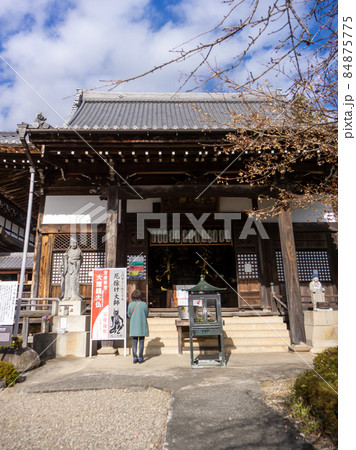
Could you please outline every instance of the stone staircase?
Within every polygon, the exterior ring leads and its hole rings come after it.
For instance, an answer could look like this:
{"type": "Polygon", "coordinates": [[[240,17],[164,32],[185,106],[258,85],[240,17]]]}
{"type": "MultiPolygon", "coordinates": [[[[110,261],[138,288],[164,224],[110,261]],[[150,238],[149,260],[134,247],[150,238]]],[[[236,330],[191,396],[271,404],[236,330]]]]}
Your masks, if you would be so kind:
{"type": "MultiPolygon", "coordinates": [[[[284,322],[282,316],[264,315],[262,316],[241,316],[223,317],[224,323],[224,344],[226,353],[270,352],[287,352],[290,342],[289,333],[284,322]]],[[[145,351],[147,355],[168,354],[178,354],[178,334],[174,317],[148,317],[150,335],[145,341],[145,351]]],[[[217,347],[217,337],[211,337],[202,339],[194,339],[195,347],[217,347]]],[[[189,340],[189,331],[183,331],[183,352],[189,351],[190,347],[189,340]]]]}

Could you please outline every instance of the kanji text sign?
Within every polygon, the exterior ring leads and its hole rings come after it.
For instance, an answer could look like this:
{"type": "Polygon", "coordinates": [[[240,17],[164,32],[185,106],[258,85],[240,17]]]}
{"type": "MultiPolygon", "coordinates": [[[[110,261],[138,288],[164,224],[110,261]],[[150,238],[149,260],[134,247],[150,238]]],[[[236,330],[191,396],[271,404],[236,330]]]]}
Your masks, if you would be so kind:
{"type": "Polygon", "coordinates": [[[15,280],[15,282],[11,281],[12,282],[0,282],[0,325],[13,325],[14,321],[14,315],[16,303],[18,284],[15,280]]]}
{"type": "Polygon", "coordinates": [[[106,269],[95,269],[93,272],[91,320],[91,340],[99,340],[126,339],[126,300],[127,278],[127,268],[108,268],[106,269]]]}

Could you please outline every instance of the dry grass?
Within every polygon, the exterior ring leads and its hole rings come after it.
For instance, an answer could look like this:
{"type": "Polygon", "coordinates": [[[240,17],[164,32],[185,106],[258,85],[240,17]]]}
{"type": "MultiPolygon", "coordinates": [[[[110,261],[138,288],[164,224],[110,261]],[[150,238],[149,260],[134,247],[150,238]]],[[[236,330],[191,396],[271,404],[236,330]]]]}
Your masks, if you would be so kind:
{"type": "Polygon", "coordinates": [[[263,383],[261,387],[264,393],[263,400],[267,405],[294,424],[299,431],[301,436],[318,450],[335,450],[336,448],[328,437],[324,435],[317,429],[313,432],[310,420],[308,423],[298,414],[293,409],[290,403],[292,383],[296,380],[291,378],[288,379],[282,379],[263,383]]]}

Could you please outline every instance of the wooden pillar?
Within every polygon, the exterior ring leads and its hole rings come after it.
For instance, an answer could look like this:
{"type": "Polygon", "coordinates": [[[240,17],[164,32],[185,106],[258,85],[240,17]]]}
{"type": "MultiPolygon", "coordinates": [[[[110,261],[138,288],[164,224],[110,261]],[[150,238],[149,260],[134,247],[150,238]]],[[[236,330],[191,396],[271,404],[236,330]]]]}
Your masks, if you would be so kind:
{"type": "Polygon", "coordinates": [[[126,231],[126,222],[127,200],[120,200],[121,205],[120,210],[120,214],[118,226],[117,251],[117,261],[118,267],[126,267],[127,263],[126,246],[126,238],[127,240],[126,231]]]}
{"type": "Polygon", "coordinates": [[[54,234],[53,233],[49,234],[42,234],[41,253],[40,261],[39,280],[39,285],[38,290],[39,294],[38,297],[43,298],[47,298],[51,296],[51,269],[52,257],[54,242],[54,234]]]}
{"type": "Polygon", "coordinates": [[[280,235],[282,258],[283,262],[286,290],[290,329],[290,336],[292,344],[297,344],[306,342],[302,304],[300,288],[295,245],[292,221],[290,209],[286,209],[281,211],[278,218],[279,231],[280,235]]]}
{"type": "Polygon", "coordinates": [[[277,314],[278,311],[275,300],[273,300],[272,296],[270,283],[273,282],[276,294],[279,294],[279,284],[278,273],[276,264],[275,249],[274,243],[275,237],[275,233],[274,229],[270,225],[267,229],[267,232],[270,238],[264,242],[265,250],[265,256],[269,262],[268,266],[268,286],[269,306],[272,312],[277,314]]]}
{"type": "Polygon", "coordinates": [[[37,298],[39,294],[40,270],[41,253],[42,241],[42,235],[41,228],[43,220],[45,201],[45,197],[43,194],[40,199],[39,212],[37,220],[37,224],[35,241],[33,270],[31,292],[31,297],[37,298]]]}
{"type": "Polygon", "coordinates": [[[118,224],[118,211],[119,201],[118,197],[117,186],[108,186],[107,203],[107,211],[106,230],[105,253],[105,266],[108,268],[112,268],[117,267],[117,246],[118,224]]]}
{"type": "Polygon", "coordinates": [[[269,268],[271,267],[271,262],[268,258],[266,249],[265,240],[261,238],[259,233],[257,238],[258,250],[258,255],[260,270],[260,284],[261,306],[263,310],[269,310],[269,297],[270,293],[269,284],[271,281],[271,277],[269,268]]]}
{"type": "MultiPolygon", "coordinates": [[[[107,192],[107,210],[105,252],[105,268],[113,268],[117,267],[117,249],[118,225],[119,203],[117,186],[109,186],[107,192]]],[[[103,340],[101,343],[101,349],[98,350],[98,354],[111,354],[116,353],[116,348],[114,348],[114,340],[103,340]]]]}

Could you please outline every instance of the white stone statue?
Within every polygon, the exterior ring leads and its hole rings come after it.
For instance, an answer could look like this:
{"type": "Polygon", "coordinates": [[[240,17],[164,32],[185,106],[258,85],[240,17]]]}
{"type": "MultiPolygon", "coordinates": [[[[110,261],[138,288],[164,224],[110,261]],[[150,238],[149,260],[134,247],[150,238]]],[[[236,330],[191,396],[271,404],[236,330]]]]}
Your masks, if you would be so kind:
{"type": "Polygon", "coordinates": [[[318,274],[313,274],[312,276],[312,280],[309,284],[309,288],[312,302],[313,306],[313,310],[317,310],[317,302],[325,302],[325,296],[324,294],[325,290],[322,286],[321,282],[319,281],[318,274]]]}
{"type": "Polygon", "coordinates": [[[76,238],[71,237],[69,247],[63,256],[62,265],[61,281],[61,285],[62,291],[59,300],[67,301],[82,300],[83,298],[80,294],[79,274],[81,265],[83,260],[82,252],[78,245],[76,238]]]}

